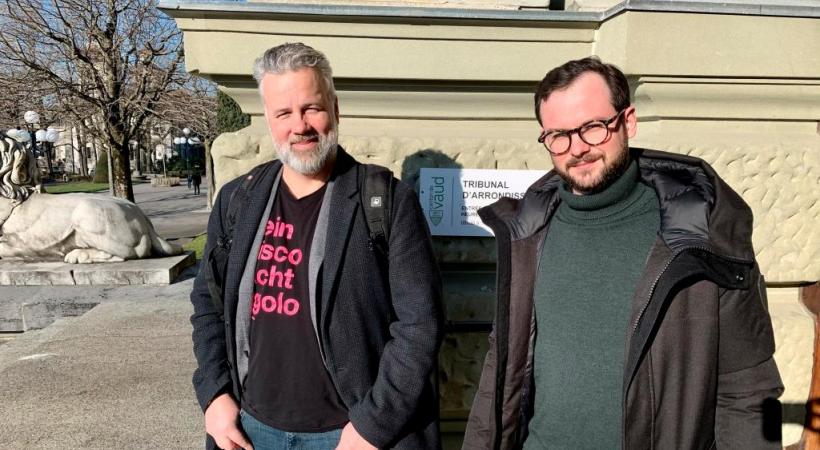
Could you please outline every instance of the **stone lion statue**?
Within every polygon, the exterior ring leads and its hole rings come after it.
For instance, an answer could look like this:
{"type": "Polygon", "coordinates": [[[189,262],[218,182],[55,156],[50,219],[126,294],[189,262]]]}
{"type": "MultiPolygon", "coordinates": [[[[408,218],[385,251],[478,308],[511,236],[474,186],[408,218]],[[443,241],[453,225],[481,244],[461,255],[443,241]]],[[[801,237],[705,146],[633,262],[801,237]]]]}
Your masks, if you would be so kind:
{"type": "Polygon", "coordinates": [[[52,195],[43,192],[36,163],[32,151],[13,139],[3,136],[0,140],[0,259],[13,258],[29,260],[61,259],[69,263],[116,262],[153,256],[168,256],[182,253],[182,247],[167,242],[156,233],[152,224],[139,207],[127,200],[91,194],[68,194],[52,195]]]}

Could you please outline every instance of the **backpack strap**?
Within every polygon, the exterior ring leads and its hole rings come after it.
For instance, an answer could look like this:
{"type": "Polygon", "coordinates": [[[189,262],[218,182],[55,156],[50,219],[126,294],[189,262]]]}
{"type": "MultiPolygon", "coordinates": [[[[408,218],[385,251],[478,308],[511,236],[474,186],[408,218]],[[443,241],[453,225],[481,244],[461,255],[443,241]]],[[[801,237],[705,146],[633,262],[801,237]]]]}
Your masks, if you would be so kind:
{"type": "Polygon", "coordinates": [[[238,213],[246,204],[250,190],[265,174],[269,170],[277,171],[280,165],[278,161],[255,166],[245,177],[240,184],[231,194],[229,199],[223,227],[224,233],[217,237],[215,246],[208,255],[208,259],[205,263],[207,272],[206,277],[208,287],[212,302],[220,317],[224,317],[224,301],[223,297],[227,271],[227,264],[234,236],[234,230],[238,213]]]}
{"type": "Polygon", "coordinates": [[[392,201],[395,188],[395,180],[391,171],[384,167],[371,164],[363,164],[360,173],[364,172],[360,180],[360,190],[362,197],[361,201],[370,237],[369,244],[384,256],[389,255],[389,240],[392,221],[391,213],[392,209],[392,201]]]}

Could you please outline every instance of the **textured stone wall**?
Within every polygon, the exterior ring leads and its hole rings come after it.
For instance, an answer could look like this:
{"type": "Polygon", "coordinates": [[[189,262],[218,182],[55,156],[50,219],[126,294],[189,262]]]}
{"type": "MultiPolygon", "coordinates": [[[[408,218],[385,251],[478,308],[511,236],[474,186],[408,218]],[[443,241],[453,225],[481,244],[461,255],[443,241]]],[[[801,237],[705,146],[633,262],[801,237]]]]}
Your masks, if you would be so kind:
{"type": "MultiPolygon", "coordinates": [[[[703,144],[688,142],[685,134],[663,134],[663,140],[650,130],[635,144],[700,157],[710,163],[750,204],[755,214],[754,243],[760,264],[769,282],[792,282],[820,279],[820,229],[816,225],[820,216],[820,147],[810,136],[777,139],[769,135],[744,144],[732,139],[705,139],[703,144]]],[[[550,169],[549,158],[538,144],[526,139],[408,138],[345,136],[341,140],[342,145],[359,160],[387,166],[405,181],[415,186],[421,167],[508,168],[550,169]]],[[[493,238],[434,237],[434,247],[444,275],[447,315],[448,321],[490,323],[494,315],[495,278],[493,270],[495,247],[493,238]]],[[[787,387],[784,402],[788,404],[787,413],[795,415],[805,401],[810,370],[811,341],[813,331],[794,295],[775,295],[772,312],[778,345],[777,360],[787,387]]],[[[450,417],[465,416],[472,402],[487,348],[487,334],[483,332],[449,333],[442,346],[440,372],[443,413],[450,417]]],[[[220,136],[213,146],[218,188],[256,165],[274,157],[274,149],[263,129],[255,128],[220,136]]],[[[799,436],[800,426],[793,424],[784,428],[790,439],[799,436]]]]}
{"type": "Polygon", "coordinates": [[[779,141],[775,139],[771,143],[723,144],[673,144],[641,141],[646,146],[699,157],[709,162],[722,177],[740,194],[753,210],[755,220],[753,241],[759,264],[768,282],[788,283],[820,280],[820,171],[820,135],[812,142],[779,141]]]}
{"type": "MultiPolygon", "coordinates": [[[[343,137],[340,143],[359,160],[386,166],[406,182],[416,185],[420,167],[511,168],[549,169],[549,162],[542,148],[536,143],[499,140],[385,138],[343,137]]],[[[495,304],[495,280],[494,267],[496,252],[494,238],[434,237],[434,249],[443,272],[445,301],[448,321],[456,323],[468,322],[486,324],[493,320],[495,304]]],[[[487,332],[482,332],[449,333],[442,346],[439,373],[442,397],[441,412],[449,417],[464,418],[468,412],[478,384],[483,359],[487,349],[487,332]]],[[[255,165],[273,159],[275,152],[268,137],[248,129],[221,135],[212,146],[215,167],[217,188],[246,172],[255,165]]]]}
{"type": "MultiPolygon", "coordinates": [[[[750,204],[755,216],[754,244],[759,262],[768,281],[782,283],[820,280],[820,194],[820,136],[782,140],[776,136],[760,137],[765,143],[709,143],[676,143],[651,137],[638,140],[639,145],[704,158],[750,204]]],[[[343,137],[340,142],[359,160],[387,166],[408,183],[416,184],[420,167],[498,168],[503,169],[550,169],[549,159],[537,143],[525,140],[390,138],[386,137],[343,137]]],[[[239,131],[220,136],[213,146],[217,188],[256,165],[274,157],[274,150],[267,136],[239,131]]],[[[473,263],[478,251],[471,249],[471,244],[459,244],[459,249],[454,256],[445,251],[442,258],[473,263]]]]}
{"type": "Polygon", "coordinates": [[[775,357],[785,389],[780,399],[783,405],[783,442],[784,446],[797,442],[802,432],[805,415],[805,405],[808,399],[813,359],[811,350],[814,345],[814,317],[798,299],[798,288],[784,288],[782,289],[769,289],[769,311],[771,315],[775,334],[776,348],[775,357]]]}
{"type": "MultiPolygon", "coordinates": [[[[548,169],[552,166],[543,148],[533,140],[472,139],[464,138],[440,139],[342,136],[339,143],[350,153],[360,161],[378,164],[388,167],[401,179],[415,185],[420,167],[436,167],[498,169],[548,169]]],[[[217,191],[227,182],[243,174],[256,165],[275,158],[275,151],[268,136],[261,129],[247,129],[232,133],[222,134],[215,140],[212,147],[216,176],[217,191]]]]}

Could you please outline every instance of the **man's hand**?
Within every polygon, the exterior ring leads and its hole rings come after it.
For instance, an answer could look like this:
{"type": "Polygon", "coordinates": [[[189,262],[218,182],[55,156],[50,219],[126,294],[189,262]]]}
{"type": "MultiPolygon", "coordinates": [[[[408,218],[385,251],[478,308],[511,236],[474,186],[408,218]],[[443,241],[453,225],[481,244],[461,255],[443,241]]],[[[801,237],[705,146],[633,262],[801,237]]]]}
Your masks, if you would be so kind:
{"type": "Polygon", "coordinates": [[[343,428],[339,443],[335,450],[378,450],[362,437],[353,426],[352,422],[348,422],[348,424],[343,428]]]}
{"type": "Polygon", "coordinates": [[[213,437],[218,447],[225,450],[236,450],[240,449],[253,450],[252,446],[243,433],[237,425],[239,418],[239,408],[235,401],[229,394],[226,393],[215,397],[205,411],[205,428],[207,433],[213,437]]]}

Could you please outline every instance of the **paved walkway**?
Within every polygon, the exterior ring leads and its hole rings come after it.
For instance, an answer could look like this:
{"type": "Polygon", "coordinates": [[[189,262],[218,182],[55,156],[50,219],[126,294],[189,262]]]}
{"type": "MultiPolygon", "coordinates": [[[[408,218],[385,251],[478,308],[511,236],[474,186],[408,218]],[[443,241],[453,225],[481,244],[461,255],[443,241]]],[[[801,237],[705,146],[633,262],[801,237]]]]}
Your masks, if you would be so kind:
{"type": "MultiPolygon", "coordinates": [[[[115,287],[38,287],[16,288],[17,293],[40,297],[61,298],[65,301],[99,302],[97,306],[82,316],[61,319],[45,329],[27,332],[0,346],[0,392],[4,393],[0,405],[0,433],[3,449],[134,449],[140,448],[185,449],[202,448],[204,436],[202,417],[194,397],[190,380],[195,365],[191,349],[190,305],[188,298],[196,268],[187,271],[183,280],[169,286],[155,287],[137,286],[115,287]]],[[[0,299],[14,289],[4,287],[0,299]]]]}
{"type": "Polygon", "coordinates": [[[188,189],[186,184],[172,187],[153,187],[148,183],[134,184],[135,201],[151,220],[156,230],[160,235],[173,242],[183,245],[197,235],[205,232],[210,211],[207,208],[207,182],[203,179],[200,195],[193,195],[193,189],[188,189]]]}
{"type": "MultiPolygon", "coordinates": [[[[197,449],[203,447],[204,435],[202,416],[193,394],[190,380],[195,364],[191,349],[190,304],[188,298],[198,266],[187,270],[176,283],[166,286],[0,286],[0,307],[22,301],[41,304],[54,310],[81,316],[64,318],[43,329],[18,334],[10,341],[5,333],[0,344],[0,392],[4,393],[0,405],[0,447],[11,449],[134,449],[138,448],[197,449]]],[[[167,188],[153,188],[148,184],[134,185],[136,202],[150,218],[159,234],[174,242],[183,244],[206,229],[208,215],[204,182],[203,193],[196,197],[185,185],[167,188]]]]}
{"type": "MultiPolygon", "coordinates": [[[[183,179],[183,184],[171,187],[152,187],[150,183],[139,183],[133,185],[134,194],[136,203],[151,220],[157,232],[163,237],[173,242],[183,245],[197,235],[205,232],[210,211],[207,207],[207,179],[203,178],[200,195],[193,195],[193,189],[188,189],[183,179]]],[[[110,192],[107,190],[94,193],[96,195],[110,196],[110,192]]]]}

